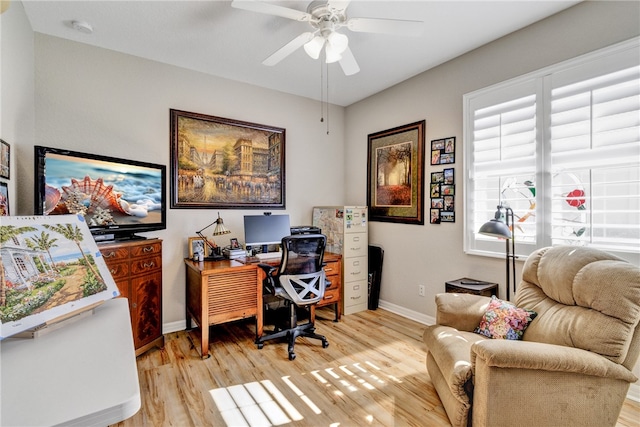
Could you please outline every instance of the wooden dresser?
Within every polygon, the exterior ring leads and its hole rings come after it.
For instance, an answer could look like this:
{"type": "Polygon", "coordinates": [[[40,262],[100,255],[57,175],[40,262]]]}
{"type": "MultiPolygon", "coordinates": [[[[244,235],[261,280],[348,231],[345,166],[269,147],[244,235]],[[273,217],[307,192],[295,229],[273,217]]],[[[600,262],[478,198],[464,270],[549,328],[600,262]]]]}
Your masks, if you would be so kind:
{"type": "Polygon", "coordinates": [[[149,239],[127,242],[122,242],[98,245],[103,257],[123,297],[128,298],[136,357],[154,346],[164,347],[164,337],[162,333],[162,241],[158,239],[149,239]]]}

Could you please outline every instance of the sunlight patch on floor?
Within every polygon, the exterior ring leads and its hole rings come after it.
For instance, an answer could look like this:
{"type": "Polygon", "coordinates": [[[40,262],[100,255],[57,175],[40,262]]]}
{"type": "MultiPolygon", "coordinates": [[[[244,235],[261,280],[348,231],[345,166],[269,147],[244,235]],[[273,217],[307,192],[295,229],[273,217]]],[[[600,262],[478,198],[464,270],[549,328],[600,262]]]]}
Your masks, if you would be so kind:
{"type": "MultiPolygon", "coordinates": [[[[304,418],[302,414],[296,409],[296,405],[288,400],[281,391],[282,387],[289,388],[315,415],[323,412],[296,383],[295,377],[283,376],[280,388],[272,381],[266,380],[210,390],[210,394],[222,417],[228,427],[263,427],[284,425],[304,418]]],[[[392,382],[402,382],[393,375],[384,374],[381,368],[370,362],[364,362],[319,370],[309,371],[317,383],[327,388],[332,388],[331,393],[338,396],[366,390],[370,391],[383,387],[388,383],[381,378],[386,377],[392,382]]],[[[364,421],[370,424],[374,419],[373,415],[367,415],[364,421]]],[[[342,423],[334,422],[329,427],[339,427],[342,423]]]]}

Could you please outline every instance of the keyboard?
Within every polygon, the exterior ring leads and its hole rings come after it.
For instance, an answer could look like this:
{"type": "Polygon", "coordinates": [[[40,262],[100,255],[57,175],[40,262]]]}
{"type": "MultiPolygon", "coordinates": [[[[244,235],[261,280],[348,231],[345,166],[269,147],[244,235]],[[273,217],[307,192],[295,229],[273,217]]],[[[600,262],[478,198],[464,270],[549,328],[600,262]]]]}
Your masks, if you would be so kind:
{"type": "Polygon", "coordinates": [[[270,252],[266,253],[259,253],[254,256],[257,258],[261,261],[266,260],[280,259],[282,254],[280,253],[282,252],[270,252]]]}

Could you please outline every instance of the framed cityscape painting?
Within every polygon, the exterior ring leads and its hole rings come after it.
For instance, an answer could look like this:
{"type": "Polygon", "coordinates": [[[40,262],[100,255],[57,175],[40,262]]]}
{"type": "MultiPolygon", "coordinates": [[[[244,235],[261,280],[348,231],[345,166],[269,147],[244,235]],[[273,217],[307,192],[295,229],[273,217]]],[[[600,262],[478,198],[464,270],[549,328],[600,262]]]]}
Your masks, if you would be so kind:
{"type": "Polygon", "coordinates": [[[285,209],[285,129],[171,109],[170,113],[171,131],[171,208],[229,208],[262,209],[266,208],[285,209]]]}

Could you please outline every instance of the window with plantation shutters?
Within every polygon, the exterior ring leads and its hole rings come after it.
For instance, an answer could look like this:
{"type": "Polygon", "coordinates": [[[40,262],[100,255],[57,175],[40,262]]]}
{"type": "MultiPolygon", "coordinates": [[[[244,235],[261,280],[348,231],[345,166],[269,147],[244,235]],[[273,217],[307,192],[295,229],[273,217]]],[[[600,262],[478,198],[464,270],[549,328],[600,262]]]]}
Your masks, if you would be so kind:
{"type": "Polygon", "coordinates": [[[470,253],[504,256],[504,242],[477,233],[481,225],[493,217],[498,204],[510,207],[514,211],[516,253],[523,257],[540,247],[555,245],[584,245],[600,248],[637,262],[640,254],[640,42],[636,39],[595,53],[542,70],[512,81],[465,95],[465,250],[470,253]]]}

